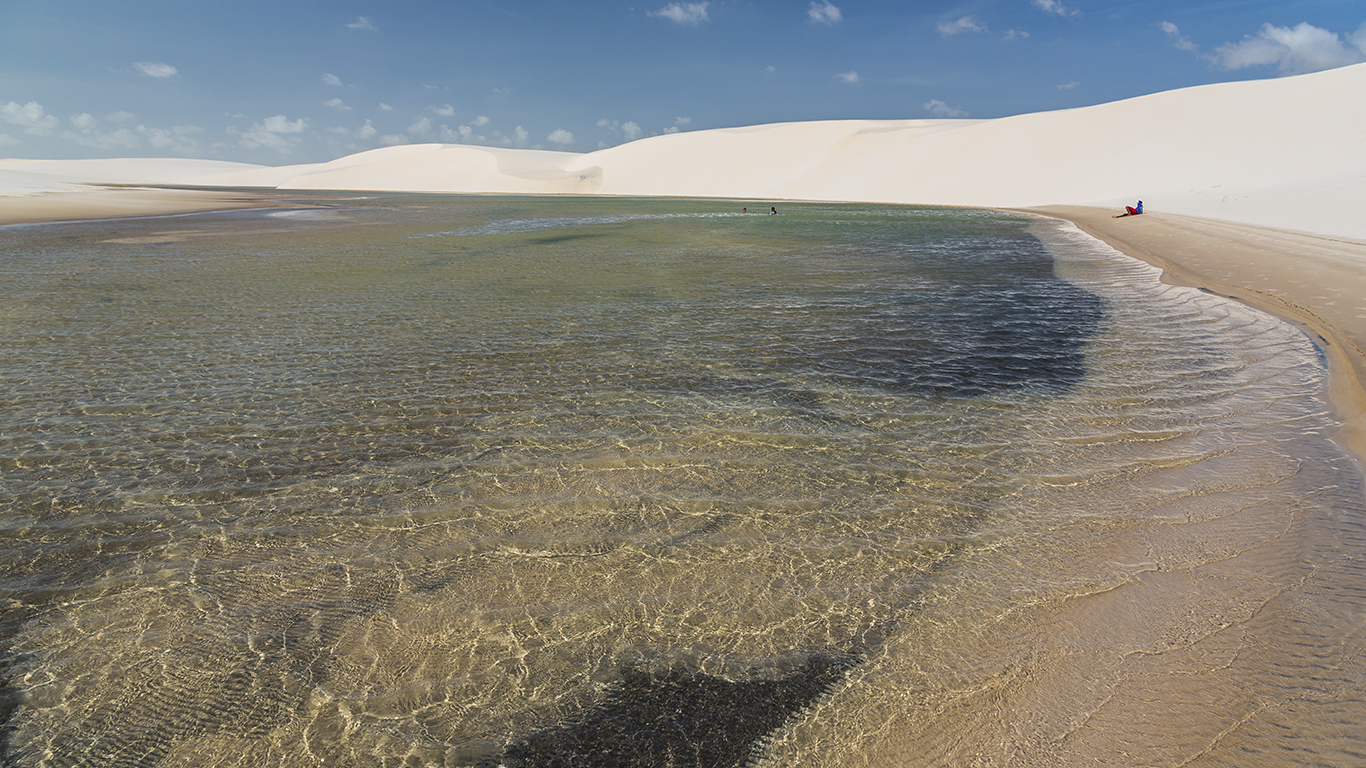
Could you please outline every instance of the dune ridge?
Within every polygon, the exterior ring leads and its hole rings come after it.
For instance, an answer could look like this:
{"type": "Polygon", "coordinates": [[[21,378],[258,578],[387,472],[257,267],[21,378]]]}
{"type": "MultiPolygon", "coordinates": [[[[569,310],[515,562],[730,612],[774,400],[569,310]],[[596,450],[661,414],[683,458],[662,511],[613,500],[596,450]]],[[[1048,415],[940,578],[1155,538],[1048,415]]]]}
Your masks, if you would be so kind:
{"type": "Polygon", "coordinates": [[[1366,64],[1293,77],[1198,86],[1094,106],[992,119],[850,120],[786,123],[667,134],[587,153],[438,144],[403,145],[365,151],[323,163],[273,167],[199,160],[149,159],[61,161],[0,160],[0,198],[49,194],[91,183],[248,187],[287,190],[350,190],[467,193],[640,195],[808,200],[1019,208],[1052,205],[1116,206],[1142,198],[1151,210],[1366,240],[1366,90],[1366,64]]]}

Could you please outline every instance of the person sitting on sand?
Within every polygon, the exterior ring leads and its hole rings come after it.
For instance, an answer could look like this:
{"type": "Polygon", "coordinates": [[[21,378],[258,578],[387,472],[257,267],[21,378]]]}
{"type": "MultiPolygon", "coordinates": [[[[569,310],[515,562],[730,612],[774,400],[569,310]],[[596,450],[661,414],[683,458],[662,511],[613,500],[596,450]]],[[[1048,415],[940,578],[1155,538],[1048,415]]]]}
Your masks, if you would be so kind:
{"type": "Polygon", "coordinates": [[[1126,206],[1124,214],[1113,216],[1117,218],[1129,216],[1139,215],[1143,213],[1143,203],[1140,199],[1135,206],[1126,206]]]}

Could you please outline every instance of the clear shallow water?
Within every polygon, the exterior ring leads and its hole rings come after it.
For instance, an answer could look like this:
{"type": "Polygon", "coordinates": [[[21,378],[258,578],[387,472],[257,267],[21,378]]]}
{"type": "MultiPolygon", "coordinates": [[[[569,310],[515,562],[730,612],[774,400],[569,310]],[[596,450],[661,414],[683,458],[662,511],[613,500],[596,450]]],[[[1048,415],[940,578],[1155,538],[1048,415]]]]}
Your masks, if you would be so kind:
{"type": "Polygon", "coordinates": [[[1158,284],[1155,273],[1060,225],[980,211],[788,204],[779,217],[734,214],[744,202],[379,197],[328,201],[325,209],[0,229],[0,434],[5,756],[14,765],[813,765],[1355,765],[1366,759],[1363,635],[1366,600],[1359,472],[1330,442],[1322,360],[1295,329],[1217,297],[1158,284]]]}

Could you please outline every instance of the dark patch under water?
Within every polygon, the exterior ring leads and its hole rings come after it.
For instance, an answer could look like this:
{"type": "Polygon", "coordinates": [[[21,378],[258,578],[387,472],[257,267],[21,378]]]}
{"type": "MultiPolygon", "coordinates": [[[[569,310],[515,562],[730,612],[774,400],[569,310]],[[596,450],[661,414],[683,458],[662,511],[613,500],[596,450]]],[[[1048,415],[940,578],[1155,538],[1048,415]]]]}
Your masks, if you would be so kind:
{"type": "Polygon", "coordinates": [[[658,672],[628,670],[610,688],[601,702],[573,723],[540,731],[507,747],[499,761],[482,763],[517,768],[739,768],[749,763],[771,733],[826,694],[857,662],[857,658],[840,654],[814,654],[794,672],[775,680],[730,680],[676,668],[658,672]]]}

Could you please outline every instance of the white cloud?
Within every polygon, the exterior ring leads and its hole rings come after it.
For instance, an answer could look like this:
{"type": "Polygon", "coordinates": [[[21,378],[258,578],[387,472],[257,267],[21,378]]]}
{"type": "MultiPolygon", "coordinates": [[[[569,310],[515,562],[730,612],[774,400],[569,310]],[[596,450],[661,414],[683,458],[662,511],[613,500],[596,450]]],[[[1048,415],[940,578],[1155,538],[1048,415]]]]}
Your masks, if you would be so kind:
{"type": "Polygon", "coordinates": [[[851,83],[851,84],[860,82],[860,77],[856,71],[851,71],[837,74],[834,77],[842,80],[847,83],[851,83]]]}
{"type": "Polygon", "coordinates": [[[0,107],[0,119],[24,129],[25,133],[41,136],[51,135],[60,122],[56,116],[46,114],[42,106],[36,102],[30,101],[23,105],[10,101],[0,107]]]}
{"type": "Polygon", "coordinates": [[[254,149],[262,146],[273,149],[282,154],[287,154],[295,148],[299,142],[299,138],[288,138],[286,134],[302,133],[307,127],[307,119],[301,118],[296,121],[289,121],[283,114],[266,118],[263,122],[253,124],[252,128],[244,132],[239,132],[234,128],[228,128],[229,135],[239,135],[239,144],[249,149],[254,149]]]}
{"type": "Polygon", "coordinates": [[[126,122],[135,119],[135,114],[120,110],[107,115],[104,119],[111,122],[126,122]]]}
{"type": "Polygon", "coordinates": [[[62,134],[62,138],[73,142],[81,146],[99,149],[133,149],[139,147],[141,143],[136,134],[124,127],[111,132],[101,132],[90,130],[86,130],[78,132],[67,131],[62,134]]]}
{"type": "Polygon", "coordinates": [[[513,140],[514,146],[521,147],[525,147],[529,139],[529,132],[525,130],[522,126],[518,125],[514,131],[513,140]]]}
{"type": "MultiPolygon", "coordinates": [[[[638,123],[631,121],[623,123],[613,120],[604,118],[597,122],[598,126],[620,134],[623,140],[628,141],[632,141],[640,138],[644,135],[643,130],[638,123]]],[[[609,146],[601,142],[600,147],[609,146]]]]}
{"type": "Polygon", "coordinates": [[[1070,16],[1077,15],[1079,11],[1067,8],[1061,3],[1056,0],[1033,0],[1033,4],[1038,8],[1043,11],[1065,17],[1070,16]]]}
{"type": "Polygon", "coordinates": [[[765,72],[770,74],[776,72],[776,67],[772,65],[770,65],[765,68],[765,72]]]}
{"type": "Polygon", "coordinates": [[[0,146],[13,145],[21,142],[8,134],[0,133],[0,146]]]}
{"type": "Polygon", "coordinates": [[[156,78],[169,78],[177,73],[176,67],[160,62],[133,62],[133,66],[139,70],[145,75],[156,78]]]}
{"type": "Polygon", "coordinates": [[[471,123],[472,125],[477,126],[482,126],[487,125],[491,123],[491,119],[489,117],[482,115],[478,115],[471,123]]]}
{"type": "Polygon", "coordinates": [[[1030,36],[1029,32],[1011,29],[1006,31],[1004,38],[1007,41],[1011,41],[1018,37],[1028,39],[1030,36]]]}
{"type": "Polygon", "coordinates": [[[697,26],[704,22],[709,21],[707,10],[709,2],[698,3],[686,3],[674,2],[657,11],[651,11],[648,15],[666,18],[678,24],[688,26],[697,26]]]}
{"type": "Polygon", "coordinates": [[[969,116],[969,113],[958,107],[951,107],[941,100],[934,99],[922,105],[934,118],[964,118],[969,116]]]}
{"type": "Polygon", "coordinates": [[[367,139],[374,137],[378,132],[376,128],[373,125],[371,120],[367,119],[362,127],[356,130],[354,134],[356,138],[367,139]]]}
{"type": "Polygon", "coordinates": [[[390,146],[408,144],[412,142],[406,135],[400,134],[388,134],[382,136],[380,140],[381,145],[390,146]]]}
{"type": "Polygon", "coordinates": [[[378,104],[380,110],[386,112],[391,112],[395,110],[391,105],[382,102],[378,104]]]}
{"type": "Polygon", "coordinates": [[[107,131],[101,130],[98,120],[88,113],[82,113],[69,118],[75,130],[63,131],[62,138],[82,146],[101,149],[121,148],[130,149],[139,147],[141,142],[133,131],[123,128],[107,131]]]}
{"type": "Polygon", "coordinates": [[[346,26],[352,30],[377,31],[377,27],[373,23],[371,18],[363,16],[359,16],[355,22],[348,23],[346,26]]]}
{"type": "Polygon", "coordinates": [[[1239,43],[1229,43],[1219,46],[1212,61],[1226,70],[1275,65],[1282,74],[1298,74],[1324,70],[1366,61],[1366,25],[1348,38],[1352,45],[1345,44],[1337,34],[1303,22],[1293,28],[1275,26],[1269,23],[1264,25],[1256,37],[1249,36],[1239,43]]]}
{"type": "Polygon", "coordinates": [[[1161,27],[1171,40],[1172,46],[1185,51],[1195,51],[1199,47],[1189,39],[1181,34],[1176,24],[1166,21],[1162,21],[1161,27]]]}
{"type": "Polygon", "coordinates": [[[351,111],[352,108],[344,104],[341,98],[334,98],[323,103],[327,106],[344,111],[351,111]]]}
{"type": "Polygon", "coordinates": [[[572,133],[564,129],[557,129],[548,135],[547,141],[562,146],[562,147],[571,145],[575,142],[572,133]]]}
{"type": "Polygon", "coordinates": [[[304,131],[307,124],[306,119],[302,118],[296,121],[291,122],[283,115],[277,115],[266,118],[263,124],[265,130],[278,134],[293,133],[298,133],[304,131]]]}
{"type": "Polygon", "coordinates": [[[428,109],[440,116],[449,117],[455,115],[455,109],[448,103],[440,107],[429,106],[428,109]]]}
{"type": "Polygon", "coordinates": [[[343,84],[340,78],[333,74],[325,72],[322,78],[325,84],[335,86],[342,86],[343,84]]]}
{"type": "Polygon", "coordinates": [[[1079,87],[1080,83],[1077,81],[1073,81],[1064,84],[1060,84],[1057,86],[1057,90],[1062,91],[1074,89],[1079,87]]]}
{"type": "Polygon", "coordinates": [[[149,144],[155,148],[163,150],[168,150],[175,154],[190,155],[197,154],[200,146],[198,140],[192,137],[197,134],[201,133],[205,130],[195,125],[175,126],[169,129],[150,128],[139,124],[137,131],[147,138],[149,144]]]}
{"type": "Polygon", "coordinates": [[[821,3],[811,2],[808,12],[808,17],[812,22],[832,25],[842,20],[842,14],[839,8],[835,6],[827,0],[823,0],[821,3]]]}
{"type": "Polygon", "coordinates": [[[407,132],[410,135],[426,136],[432,133],[433,129],[432,121],[425,117],[418,120],[408,127],[407,132]]]}
{"type": "Polygon", "coordinates": [[[987,31],[986,27],[982,25],[972,16],[965,16],[955,21],[940,23],[937,28],[940,36],[947,37],[967,32],[983,32],[987,31]]]}
{"type": "Polygon", "coordinates": [[[691,124],[692,120],[690,117],[682,116],[675,118],[675,125],[682,126],[691,124]]]}

